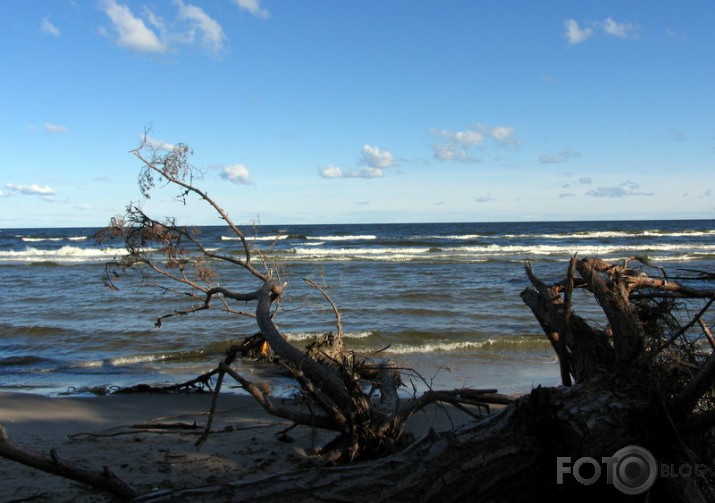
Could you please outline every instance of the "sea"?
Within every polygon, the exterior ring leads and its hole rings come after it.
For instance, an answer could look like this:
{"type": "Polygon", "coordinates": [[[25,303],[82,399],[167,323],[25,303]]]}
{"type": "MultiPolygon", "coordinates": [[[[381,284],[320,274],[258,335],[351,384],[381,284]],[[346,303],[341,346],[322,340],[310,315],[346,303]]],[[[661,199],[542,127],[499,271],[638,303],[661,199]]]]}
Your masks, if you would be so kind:
{"type": "MultiPolygon", "coordinates": [[[[320,286],[340,310],[346,347],[357,354],[372,354],[394,361],[403,372],[404,392],[411,393],[427,389],[492,388],[504,393],[524,393],[537,386],[559,384],[558,360],[532,314],[520,299],[520,293],[529,283],[523,265],[529,261],[537,275],[547,282],[564,279],[572,255],[616,261],[639,256],[675,275],[691,275],[691,271],[715,271],[715,220],[650,221],[296,225],[250,227],[243,229],[265,265],[276,268],[287,287],[274,318],[285,338],[302,347],[319,335],[335,330],[335,315],[329,303],[305,278],[320,286]]],[[[140,384],[157,386],[181,383],[214,368],[231,345],[258,331],[254,319],[218,309],[165,319],[159,328],[154,321],[160,316],[191,307],[191,297],[146,283],[138,270],[113,279],[118,291],[105,287],[106,264],[125,252],[119,243],[97,243],[96,228],[35,228],[31,229],[0,229],[0,391],[19,391],[45,395],[100,394],[140,384]]],[[[293,393],[295,385],[272,364],[246,359],[236,362],[237,370],[254,381],[267,383],[276,395],[293,393]]],[[[198,227],[201,241],[211,250],[240,256],[241,244],[226,226],[198,227]]],[[[257,288],[255,279],[236,266],[216,265],[219,284],[244,292],[257,288]]],[[[229,384],[225,390],[241,394],[240,386],[229,384]]],[[[236,306],[250,312],[254,306],[236,306]]]]}

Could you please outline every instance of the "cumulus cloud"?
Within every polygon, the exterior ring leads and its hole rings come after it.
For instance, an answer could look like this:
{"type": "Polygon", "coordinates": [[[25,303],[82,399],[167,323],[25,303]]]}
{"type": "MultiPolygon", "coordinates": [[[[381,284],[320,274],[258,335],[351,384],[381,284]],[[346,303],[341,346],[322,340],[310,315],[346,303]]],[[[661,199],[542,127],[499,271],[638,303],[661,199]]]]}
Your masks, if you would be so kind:
{"type": "Polygon", "coordinates": [[[539,162],[546,164],[564,163],[576,158],[580,157],[581,153],[567,150],[562,151],[557,153],[544,153],[539,156],[539,162]]]}
{"type": "Polygon", "coordinates": [[[601,21],[593,21],[582,27],[575,19],[568,19],[564,21],[564,25],[565,31],[564,35],[570,45],[575,45],[584,42],[593,36],[597,31],[606,35],[619,38],[625,38],[634,39],[640,37],[640,25],[628,22],[617,22],[613,18],[609,17],[601,21]]]}
{"type": "Polygon", "coordinates": [[[491,129],[490,136],[496,141],[500,143],[509,143],[513,141],[513,136],[515,129],[511,127],[498,126],[491,129]]]}
{"type": "Polygon", "coordinates": [[[180,0],[175,0],[178,7],[178,18],[188,23],[189,27],[184,36],[187,43],[193,43],[196,39],[206,49],[217,53],[223,49],[225,37],[221,25],[200,8],[190,4],[185,4],[180,0]]]}
{"type": "Polygon", "coordinates": [[[361,161],[370,168],[381,169],[386,169],[394,166],[396,164],[392,154],[389,150],[381,150],[380,148],[365,144],[362,150],[362,156],[361,161]]]}
{"type": "Polygon", "coordinates": [[[40,31],[44,33],[57,37],[61,35],[60,29],[50,21],[48,17],[44,17],[41,23],[40,31]]]}
{"type": "Polygon", "coordinates": [[[638,38],[640,27],[636,24],[626,22],[624,23],[619,23],[609,17],[603,21],[601,25],[605,33],[612,36],[623,38],[638,38]]]}
{"type": "Polygon", "coordinates": [[[46,132],[51,133],[67,133],[69,130],[66,126],[58,125],[50,123],[44,123],[43,128],[46,132]]]}
{"type": "Polygon", "coordinates": [[[253,184],[250,178],[250,173],[246,166],[241,164],[236,164],[234,165],[222,167],[221,177],[226,180],[238,185],[249,185],[253,184]]]}
{"type": "MultiPolygon", "coordinates": [[[[119,46],[142,52],[153,52],[162,53],[167,51],[168,47],[153,30],[149,28],[141,18],[135,16],[129,8],[125,5],[118,4],[115,0],[103,0],[101,3],[102,10],[110,19],[116,34],[115,41],[119,46]]],[[[149,19],[155,26],[159,24],[157,18],[150,14],[149,19]]]]}
{"type": "Polygon", "coordinates": [[[382,177],[384,173],[381,169],[371,167],[367,167],[359,170],[346,170],[340,167],[332,165],[319,169],[318,172],[321,177],[330,179],[351,178],[378,178],[382,177]]]}
{"type": "Polygon", "coordinates": [[[639,185],[633,182],[627,181],[618,186],[608,187],[600,187],[587,191],[586,195],[594,197],[600,197],[615,198],[635,196],[652,196],[654,193],[639,191],[639,185]]]}
{"type": "Polygon", "coordinates": [[[233,0],[235,4],[240,8],[238,9],[244,10],[255,16],[259,18],[266,19],[270,18],[270,13],[265,9],[261,7],[261,0],[233,0]]]}
{"type": "Polygon", "coordinates": [[[380,148],[365,144],[362,149],[360,160],[360,164],[366,165],[361,169],[346,169],[333,165],[329,165],[318,170],[318,173],[321,177],[330,179],[349,178],[379,178],[384,176],[384,170],[395,166],[396,162],[392,154],[389,150],[380,148]]]}
{"type": "Polygon", "coordinates": [[[434,157],[440,160],[450,160],[469,161],[474,162],[479,160],[470,155],[469,150],[474,147],[484,143],[485,137],[483,133],[474,129],[469,129],[465,131],[434,130],[433,134],[445,138],[448,142],[433,146],[434,153],[434,157]]]}
{"type": "Polygon", "coordinates": [[[575,45],[581,43],[590,38],[593,34],[593,29],[589,27],[581,28],[576,20],[572,19],[568,19],[564,21],[564,26],[566,30],[565,35],[570,45],[575,45]]]}
{"type": "Polygon", "coordinates": [[[36,184],[26,185],[21,185],[10,183],[8,183],[4,186],[13,193],[24,195],[37,195],[48,196],[55,195],[56,191],[49,186],[41,186],[36,184]]]}
{"type": "Polygon", "coordinates": [[[119,3],[115,0],[102,0],[102,9],[112,22],[112,34],[105,32],[119,46],[140,52],[165,53],[177,45],[198,45],[212,53],[217,53],[223,50],[226,38],[221,25],[201,8],[180,0],[174,0],[173,5],[176,9],[175,19],[169,23],[146,7],[141,11],[141,15],[135,15],[128,6],[119,3]]]}
{"type": "Polygon", "coordinates": [[[454,160],[468,162],[478,162],[481,160],[471,154],[471,149],[484,146],[488,138],[503,146],[518,147],[521,145],[521,141],[515,138],[515,130],[513,127],[501,126],[491,127],[480,124],[464,131],[432,130],[433,135],[444,137],[448,142],[435,145],[433,145],[434,157],[440,160],[454,160]]]}

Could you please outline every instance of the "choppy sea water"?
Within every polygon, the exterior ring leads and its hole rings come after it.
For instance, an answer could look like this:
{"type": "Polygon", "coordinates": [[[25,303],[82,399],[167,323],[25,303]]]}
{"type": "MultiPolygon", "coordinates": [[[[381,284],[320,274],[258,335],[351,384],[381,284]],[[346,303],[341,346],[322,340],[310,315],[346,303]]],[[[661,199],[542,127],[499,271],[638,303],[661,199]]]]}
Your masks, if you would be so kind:
{"type": "MultiPolygon", "coordinates": [[[[672,274],[688,269],[715,270],[715,220],[679,221],[411,224],[266,226],[250,231],[252,245],[266,252],[280,267],[288,286],[276,320],[284,335],[299,344],[334,328],[334,314],[320,294],[301,279],[306,277],[324,287],[341,310],[347,346],[359,352],[380,350],[408,371],[408,387],[494,387],[505,393],[525,392],[539,384],[549,385],[558,383],[557,359],[528,308],[520,301],[519,292],[529,284],[522,265],[528,261],[545,281],[561,280],[573,253],[613,260],[643,255],[672,274]]],[[[255,321],[213,311],[167,320],[157,329],[155,318],[190,305],[185,299],[142,284],[139,275],[122,277],[118,293],[103,286],[104,265],[123,250],[95,243],[95,228],[47,229],[0,229],[0,389],[52,394],[83,388],[178,383],[211,369],[232,343],[256,332],[255,321]]],[[[202,227],[200,236],[206,247],[228,253],[240,253],[240,244],[226,227],[202,227]]],[[[289,383],[271,374],[266,365],[242,360],[238,370],[257,380],[268,379],[279,393],[289,390],[289,383]]],[[[250,291],[257,286],[241,271],[220,268],[222,284],[250,291]]]]}

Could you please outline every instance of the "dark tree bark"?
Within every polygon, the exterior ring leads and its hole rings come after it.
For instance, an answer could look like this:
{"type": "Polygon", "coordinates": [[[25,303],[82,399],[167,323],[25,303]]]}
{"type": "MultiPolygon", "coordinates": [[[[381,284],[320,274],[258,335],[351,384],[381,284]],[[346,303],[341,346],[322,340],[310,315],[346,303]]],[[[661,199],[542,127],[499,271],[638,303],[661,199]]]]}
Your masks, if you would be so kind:
{"type": "Polygon", "coordinates": [[[4,427],[0,426],[0,457],[8,459],[42,471],[74,480],[100,489],[123,499],[131,499],[138,496],[138,492],[130,485],[118,477],[105,465],[101,471],[95,472],[82,468],[71,462],[61,459],[56,451],[51,450],[49,456],[18,446],[10,439],[4,427]]]}

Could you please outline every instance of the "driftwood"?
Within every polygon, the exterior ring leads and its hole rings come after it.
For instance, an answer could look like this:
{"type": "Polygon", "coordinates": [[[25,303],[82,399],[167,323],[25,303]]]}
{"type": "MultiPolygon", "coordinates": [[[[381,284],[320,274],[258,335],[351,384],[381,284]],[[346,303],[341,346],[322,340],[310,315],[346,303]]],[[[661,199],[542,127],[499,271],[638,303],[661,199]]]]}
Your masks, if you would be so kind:
{"type": "MultiPolygon", "coordinates": [[[[194,301],[193,305],[157,317],[156,324],[160,325],[170,319],[216,308],[235,314],[254,318],[261,338],[269,346],[272,356],[300,384],[306,408],[299,409],[275,403],[266,392],[237,373],[231,366],[232,360],[228,357],[213,371],[203,376],[215,377],[213,411],[220,396],[220,391],[226,378],[234,379],[270,413],[300,424],[334,430],[339,437],[324,454],[330,461],[377,457],[395,451],[410,441],[404,434],[404,424],[412,414],[431,403],[443,401],[459,405],[470,401],[456,393],[429,393],[402,403],[396,391],[400,385],[399,370],[383,359],[358,356],[345,350],[342,341],[342,327],[339,310],[323,289],[311,281],[306,280],[323,295],[333,308],[336,320],[336,333],[325,337],[325,341],[304,350],[294,346],[281,334],[275,322],[281,297],[287,285],[281,278],[281,270],[262,253],[251,248],[244,233],[209,195],[192,184],[195,169],[188,163],[189,148],[178,144],[171,152],[161,153],[145,142],[133,152],[143,164],[139,179],[140,188],[146,197],[159,183],[178,189],[182,201],[193,195],[210,206],[242,245],[242,254],[223,253],[207,249],[193,228],[178,225],[172,220],[158,221],[146,214],[139,205],[129,205],[125,216],[113,218],[110,226],[97,234],[100,241],[119,239],[124,245],[127,253],[107,266],[106,285],[116,289],[115,279],[128,270],[140,270],[145,282],[194,301]],[[215,270],[218,263],[241,270],[245,273],[235,288],[215,270]],[[255,305],[253,311],[245,310],[248,303],[255,305]],[[367,393],[363,390],[366,384],[372,390],[367,393]]],[[[207,423],[206,432],[210,430],[212,413],[207,423]]],[[[198,382],[205,385],[206,379],[202,378],[198,382]]]]}
{"type": "Polygon", "coordinates": [[[108,466],[104,466],[101,472],[95,472],[84,469],[70,462],[61,459],[56,451],[52,449],[49,457],[33,451],[18,446],[11,440],[4,427],[0,426],[0,456],[36,469],[83,483],[110,493],[124,499],[131,499],[137,496],[138,492],[130,485],[115,475],[108,466]]]}

